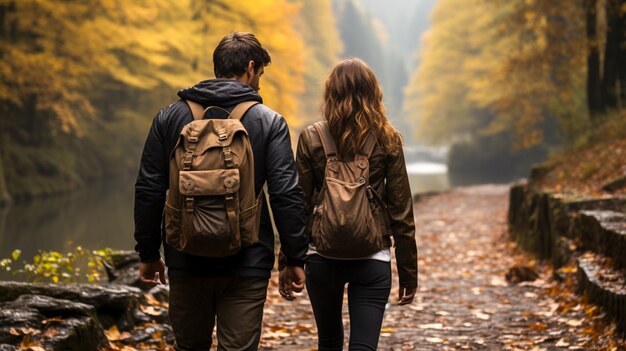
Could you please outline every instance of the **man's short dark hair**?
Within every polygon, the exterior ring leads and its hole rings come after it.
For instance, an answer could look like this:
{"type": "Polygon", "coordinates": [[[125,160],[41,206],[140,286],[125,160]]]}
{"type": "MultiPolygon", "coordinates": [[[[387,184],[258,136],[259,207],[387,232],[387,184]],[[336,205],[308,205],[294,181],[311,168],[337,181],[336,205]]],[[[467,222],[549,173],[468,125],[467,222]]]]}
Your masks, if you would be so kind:
{"type": "Polygon", "coordinates": [[[224,78],[239,77],[245,73],[250,60],[254,61],[255,65],[255,72],[271,63],[271,58],[267,51],[252,33],[240,32],[232,32],[220,41],[213,54],[214,70],[216,78],[224,78]]]}

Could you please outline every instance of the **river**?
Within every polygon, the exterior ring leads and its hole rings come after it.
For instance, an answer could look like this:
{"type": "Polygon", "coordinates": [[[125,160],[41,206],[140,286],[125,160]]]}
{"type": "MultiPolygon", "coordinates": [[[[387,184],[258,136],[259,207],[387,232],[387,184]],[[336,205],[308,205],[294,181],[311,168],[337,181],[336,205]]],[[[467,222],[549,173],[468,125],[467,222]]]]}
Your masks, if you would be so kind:
{"type": "MultiPolygon", "coordinates": [[[[40,250],[51,250],[65,253],[70,251],[77,245],[90,249],[110,248],[132,250],[134,245],[133,232],[133,220],[134,178],[110,183],[94,184],[68,195],[34,200],[28,203],[14,205],[0,209],[0,258],[9,257],[14,249],[22,250],[22,260],[31,261],[33,256],[40,250]]],[[[410,178],[412,193],[446,190],[450,185],[445,164],[425,162],[416,162],[407,165],[410,178]]]]}

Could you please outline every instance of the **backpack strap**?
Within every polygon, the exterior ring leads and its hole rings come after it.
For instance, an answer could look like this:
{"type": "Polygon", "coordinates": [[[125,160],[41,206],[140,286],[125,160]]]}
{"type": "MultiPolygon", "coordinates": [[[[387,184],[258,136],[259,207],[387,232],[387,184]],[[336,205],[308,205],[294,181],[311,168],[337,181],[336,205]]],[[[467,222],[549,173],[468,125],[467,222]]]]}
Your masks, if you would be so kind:
{"type": "Polygon", "coordinates": [[[241,120],[241,119],[250,108],[260,103],[257,101],[246,101],[236,105],[230,113],[230,118],[232,119],[241,120]]]}
{"type": "Polygon", "coordinates": [[[203,106],[200,104],[196,102],[189,100],[185,100],[185,101],[189,107],[192,113],[194,120],[202,120],[204,117],[205,110],[203,106]]]}
{"type": "Polygon", "coordinates": [[[202,120],[206,111],[213,108],[217,108],[222,110],[229,114],[230,118],[240,120],[251,107],[260,103],[257,101],[249,101],[243,102],[235,106],[235,108],[230,112],[218,106],[210,106],[205,109],[202,105],[196,102],[189,100],[185,100],[189,107],[192,113],[194,120],[202,120]]]}
{"type": "Polygon", "coordinates": [[[321,140],[323,149],[327,157],[333,156],[337,156],[337,151],[336,146],[331,133],[330,132],[326,121],[317,121],[313,125],[317,132],[321,140]]]}

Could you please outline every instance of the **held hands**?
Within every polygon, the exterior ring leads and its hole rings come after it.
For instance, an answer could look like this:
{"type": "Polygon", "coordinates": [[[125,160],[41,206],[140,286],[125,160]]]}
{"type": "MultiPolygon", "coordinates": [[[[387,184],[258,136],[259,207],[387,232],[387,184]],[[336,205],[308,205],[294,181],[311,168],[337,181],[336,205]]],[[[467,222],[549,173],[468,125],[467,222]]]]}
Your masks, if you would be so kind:
{"type": "Polygon", "coordinates": [[[416,290],[416,288],[412,288],[400,287],[399,292],[399,300],[398,305],[402,305],[411,304],[415,296],[416,290]]]}
{"type": "Polygon", "coordinates": [[[280,295],[285,299],[291,301],[296,299],[294,292],[298,293],[302,291],[304,287],[305,278],[305,274],[303,268],[298,266],[286,266],[279,274],[279,287],[278,287],[280,295]]]}
{"type": "Polygon", "coordinates": [[[158,261],[146,263],[140,263],[140,267],[139,269],[141,282],[150,286],[154,286],[160,283],[162,284],[166,284],[165,272],[165,268],[163,260],[159,259],[158,261]]]}

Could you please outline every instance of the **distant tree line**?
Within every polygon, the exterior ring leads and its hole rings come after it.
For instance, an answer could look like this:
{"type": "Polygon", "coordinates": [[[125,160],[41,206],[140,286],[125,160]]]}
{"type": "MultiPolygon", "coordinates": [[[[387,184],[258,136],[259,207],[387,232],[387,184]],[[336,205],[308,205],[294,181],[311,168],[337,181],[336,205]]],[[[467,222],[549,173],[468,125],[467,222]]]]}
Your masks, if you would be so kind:
{"type": "Polygon", "coordinates": [[[405,109],[418,124],[419,133],[424,139],[434,143],[447,143],[506,132],[512,134],[516,148],[529,148],[542,143],[559,143],[573,138],[606,112],[626,107],[626,0],[556,0],[552,1],[500,0],[439,0],[431,16],[432,28],[426,35],[424,47],[420,54],[421,64],[413,77],[407,93],[405,109]]]}
{"type": "Polygon", "coordinates": [[[550,147],[571,144],[582,134],[597,125],[606,114],[626,106],[626,0],[550,0],[439,0],[431,16],[432,26],[425,36],[425,42],[420,54],[421,62],[407,89],[404,110],[416,123],[420,139],[435,144],[457,145],[451,149],[450,160],[454,169],[461,164],[479,172],[490,167],[521,176],[533,162],[542,161],[550,147]]]}

